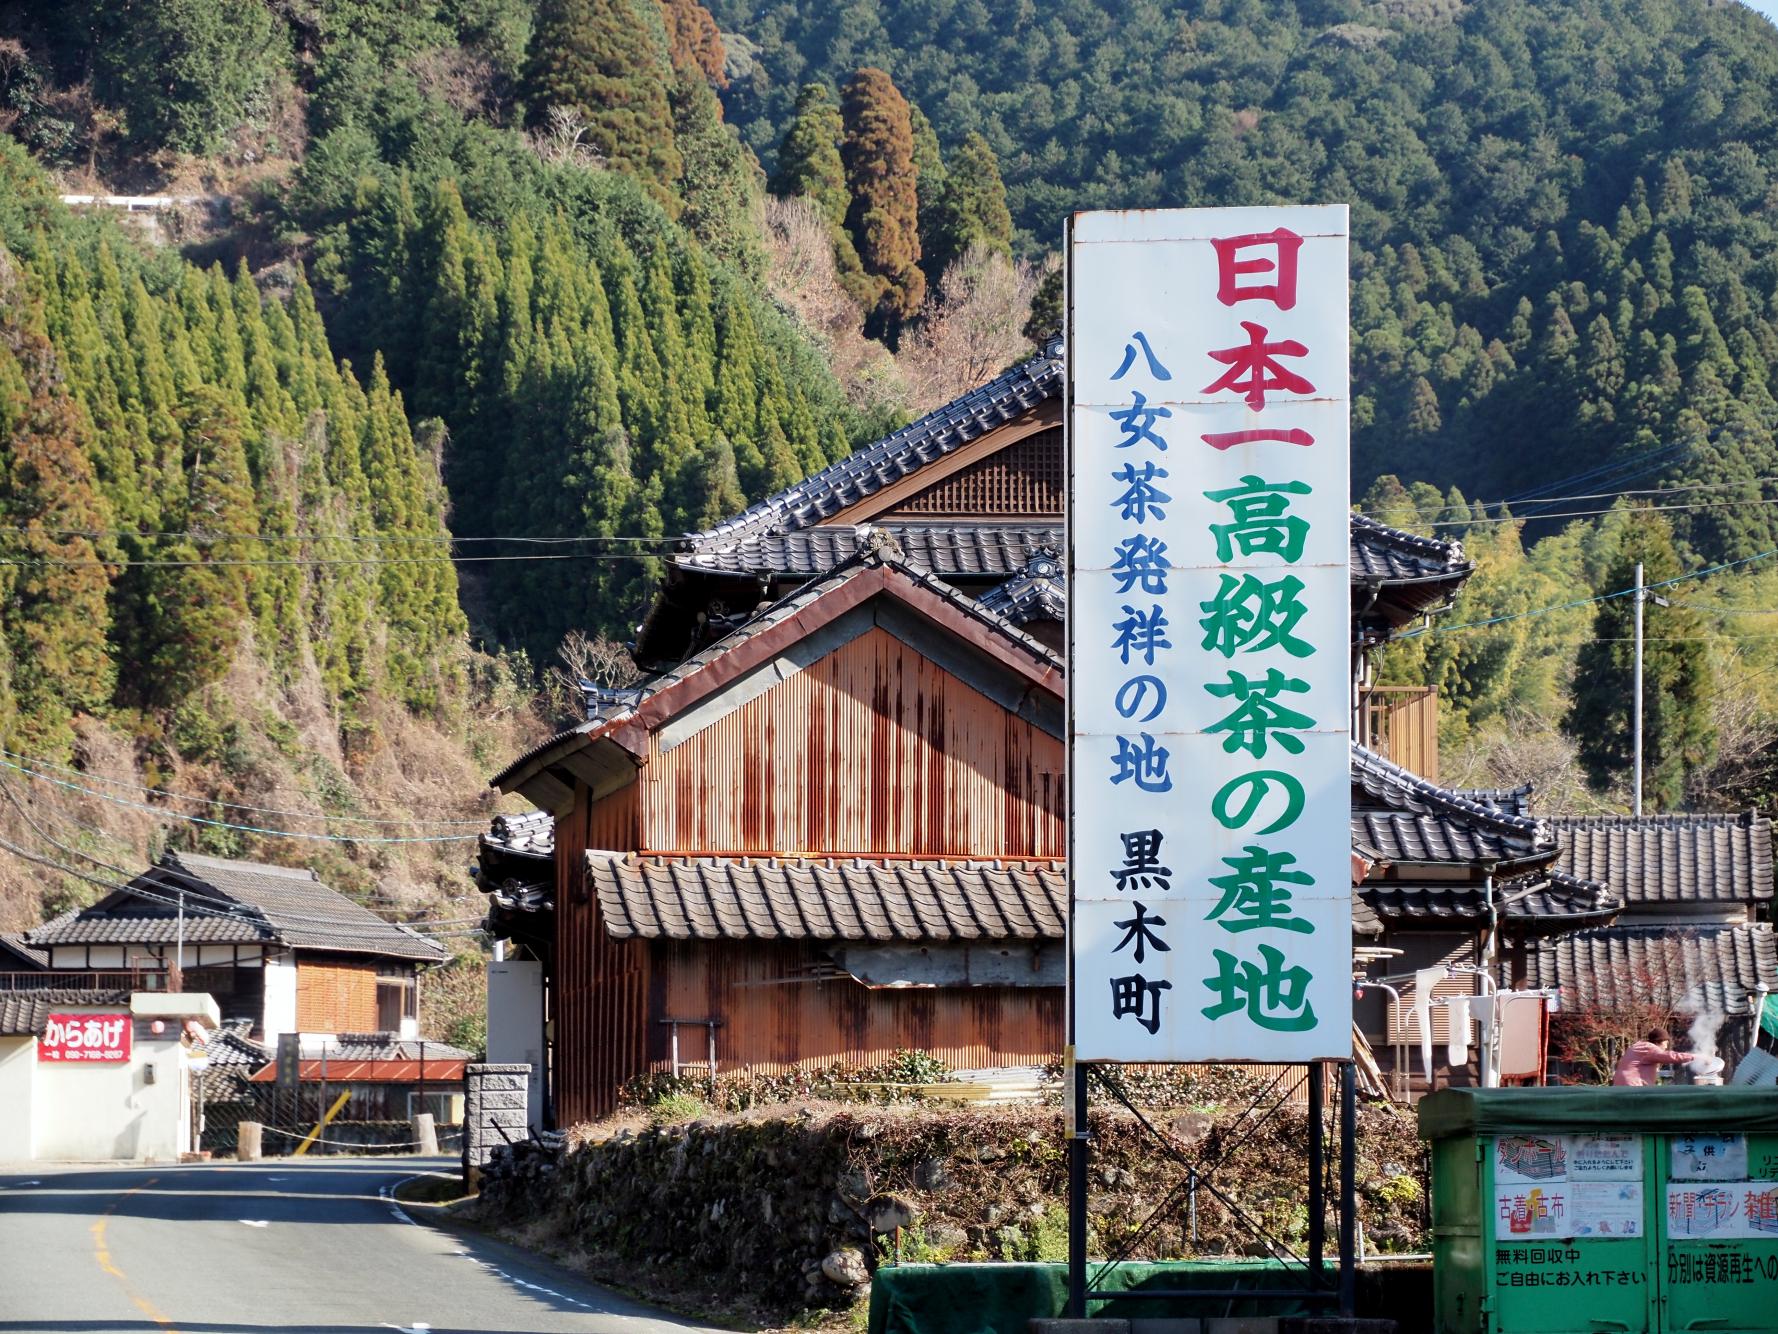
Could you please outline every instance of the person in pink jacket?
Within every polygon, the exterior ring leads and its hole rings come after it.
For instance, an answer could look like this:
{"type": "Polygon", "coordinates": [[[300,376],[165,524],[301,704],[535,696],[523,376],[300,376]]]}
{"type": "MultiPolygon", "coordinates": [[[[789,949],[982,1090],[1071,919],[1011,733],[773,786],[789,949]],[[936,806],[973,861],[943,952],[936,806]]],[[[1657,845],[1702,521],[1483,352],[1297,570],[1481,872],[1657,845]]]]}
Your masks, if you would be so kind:
{"type": "Polygon", "coordinates": [[[1652,1086],[1659,1083],[1659,1066],[1690,1063],[1695,1054],[1670,1050],[1671,1035],[1666,1029],[1657,1027],[1650,1030],[1644,1039],[1633,1043],[1626,1051],[1615,1067],[1612,1082],[1614,1086],[1652,1086]]]}

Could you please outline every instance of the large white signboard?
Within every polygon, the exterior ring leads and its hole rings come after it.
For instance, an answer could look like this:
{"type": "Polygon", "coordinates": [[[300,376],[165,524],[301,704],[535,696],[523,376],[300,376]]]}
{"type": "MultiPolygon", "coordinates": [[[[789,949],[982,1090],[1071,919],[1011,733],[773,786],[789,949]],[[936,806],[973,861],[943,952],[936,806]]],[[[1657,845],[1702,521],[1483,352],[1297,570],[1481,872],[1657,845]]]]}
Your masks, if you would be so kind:
{"type": "Polygon", "coordinates": [[[1078,213],[1069,231],[1069,650],[1072,920],[1070,977],[1076,1059],[1090,1062],[1302,1061],[1351,1056],[1351,968],[1349,786],[1348,379],[1347,214],[1343,206],[1078,213]]]}

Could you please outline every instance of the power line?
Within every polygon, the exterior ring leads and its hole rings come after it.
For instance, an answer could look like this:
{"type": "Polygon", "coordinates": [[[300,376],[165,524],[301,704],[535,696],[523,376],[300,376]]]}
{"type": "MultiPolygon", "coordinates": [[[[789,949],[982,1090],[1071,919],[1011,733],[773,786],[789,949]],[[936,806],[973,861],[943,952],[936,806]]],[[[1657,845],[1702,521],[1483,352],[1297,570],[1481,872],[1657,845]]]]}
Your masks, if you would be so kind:
{"type": "MultiPolygon", "coordinates": [[[[1740,481],[1690,484],[1671,487],[1621,490],[1553,496],[1537,500],[1535,504],[1551,504],[1646,495],[1656,496],[1681,494],[1696,491],[1713,491],[1778,482],[1778,476],[1765,476],[1740,481]]],[[[1463,506],[1443,504],[1434,506],[1391,507],[1397,513],[1430,514],[1441,514],[1463,506]]],[[[1467,502],[1485,509],[1493,509],[1519,502],[1502,500],[1467,502]]],[[[1538,514],[1538,518],[1553,517],[1538,514]]]]}
{"type": "Polygon", "coordinates": [[[665,558],[674,552],[566,552],[562,553],[527,555],[444,555],[423,557],[322,558],[318,557],[190,559],[113,559],[71,560],[56,558],[0,559],[0,567],[43,568],[103,568],[108,569],[153,568],[288,567],[376,566],[442,564],[453,565],[522,562],[582,560],[620,561],[665,558]]]}
{"type": "MultiPolygon", "coordinates": [[[[1400,639],[1410,639],[1429,634],[1446,634],[1492,626],[1498,624],[1604,602],[1636,593],[1636,588],[1632,587],[1614,592],[1533,609],[1450,626],[1427,626],[1399,635],[1400,639]]],[[[1707,567],[1644,587],[1651,591],[1668,587],[1778,556],[1778,547],[1748,557],[1707,567]]]]}
{"type": "Polygon", "coordinates": [[[0,748],[0,755],[28,766],[35,766],[111,786],[206,806],[212,806],[230,810],[303,819],[364,823],[379,826],[432,825],[484,827],[488,822],[484,819],[444,819],[417,817],[391,819],[284,810],[229,802],[220,799],[180,793],[96,774],[0,748]]]}
{"type": "Polygon", "coordinates": [[[28,525],[0,525],[0,532],[90,538],[132,538],[144,540],[180,539],[201,542],[238,541],[380,543],[404,542],[446,544],[510,542],[527,544],[554,545],[587,542],[676,543],[680,538],[661,535],[602,534],[546,537],[530,535],[377,534],[329,534],[308,532],[280,533],[197,530],[145,530],[41,527],[28,525]]]}
{"type": "Polygon", "coordinates": [[[157,817],[267,837],[346,844],[427,844],[475,841],[479,835],[465,834],[392,837],[388,836],[359,836],[288,831],[241,824],[162,809],[94,789],[43,773],[0,757],[0,766],[28,775],[34,779],[157,817]]]}
{"type": "MultiPolygon", "coordinates": [[[[1424,526],[1432,528],[1469,528],[1478,526],[1597,516],[1617,512],[1616,506],[1602,508],[1562,511],[1533,515],[1500,515],[1433,521],[1424,526]]],[[[1694,512],[1715,509],[1778,505],[1778,497],[1733,500],[1701,501],[1670,505],[1638,505],[1631,513],[1660,512],[1694,512]]],[[[1384,521],[1375,515],[1364,515],[1379,522],[1384,521]]]]}
{"type": "MultiPolygon", "coordinates": [[[[163,906],[176,908],[191,914],[241,922],[276,929],[261,911],[239,902],[214,897],[198,889],[171,890],[184,899],[157,892],[149,886],[168,888],[146,877],[152,874],[166,875],[200,885],[204,882],[168,867],[156,866],[124,883],[110,881],[34,853],[0,837],[0,846],[24,859],[71,876],[111,892],[123,892],[163,906]]],[[[340,918],[280,912],[280,920],[311,926],[336,927],[347,925],[340,918]]],[[[127,872],[60,844],[26,815],[26,823],[52,846],[128,877],[127,872]]],[[[433,925],[431,921],[392,922],[379,917],[384,924],[411,930],[416,935],[427,939],[430,933],[417,929],[433,925]]],[[[450,927],[473,919],[438,919],[438,925],[450,927]]],[[[438,934],[471,934],[448,930],[438,934]]]]}

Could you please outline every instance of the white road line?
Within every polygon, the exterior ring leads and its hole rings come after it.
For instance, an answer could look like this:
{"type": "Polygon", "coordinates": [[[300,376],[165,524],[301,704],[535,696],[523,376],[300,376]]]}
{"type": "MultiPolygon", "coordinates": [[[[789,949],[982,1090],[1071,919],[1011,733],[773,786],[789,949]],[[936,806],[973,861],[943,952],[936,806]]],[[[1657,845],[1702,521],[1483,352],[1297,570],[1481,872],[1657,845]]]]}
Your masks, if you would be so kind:
{"type": "MultiPolygon", "coordinates": [[[[527,1281],[475,1256],[462,1248],[453,1253],[513,1286],[590,1311],[598,1310],[593,1305],[553,1289],[527,1281]]],[[[402,1222],[418,1227],[418,1223],[403,1211],[394,1201],[393,1190],[409,1181],[419,1179],[420,1173],[392,1184],[379,1187],[379,1196],[388,1204],[393,1215],[402,1222]]],[[[628,1317],[613,1316],[620,1319],[628,1317]]]]}
{"type": "Polygon", "coordinates": [[[267,1220],[260,1220],[240,1219],[239,1222],[246,1226],[257,1228],[265,1228],[269,1225],[267,1220]]]}

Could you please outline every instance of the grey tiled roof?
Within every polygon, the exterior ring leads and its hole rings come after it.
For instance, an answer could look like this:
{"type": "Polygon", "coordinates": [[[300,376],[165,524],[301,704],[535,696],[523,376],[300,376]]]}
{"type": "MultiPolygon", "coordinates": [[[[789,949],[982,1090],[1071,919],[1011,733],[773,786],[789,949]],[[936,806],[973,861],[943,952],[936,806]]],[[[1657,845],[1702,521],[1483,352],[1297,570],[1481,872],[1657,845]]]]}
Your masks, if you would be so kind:
{"type": "Polygon", "coordinates": [[[47,989],[0,992],[0,1036],[18,1036],[41,1035],[50,1014],[59,1010],[127,1006],[130,1000],[130,992],[122,990],[47,989]]]}
{"type": "Polygon", "coordinates": [[[1769,901],[1774,897],[1772,821],[1752,811],[1735,815],[1678,815],[1551,818],[1550,825],[1564,846],[1559,864],[1566,871],[1606,882],[1630,905],[1730,904],[1769,901]]]}
{"type": "Polygon", "coordinates": [[[709,857],[670,859],[588,853],[588,877],[609,933],[616,937],[688,939],[788,939],[878,941],[928,941],[1014,939],[1061,940],[1065,928],[1067,887],[1061,864],[936,860],[788,860],[709,857]]]}
{"type": "Polygon", "coordinates": [[[1357,513],[1351,516],[1351,571],[1354,579],[1395,583],[1422,580],[1444,581],[1468,573],[1472,566],[1465,556],[1460,542],[1424,537],[1394,528],[1357,513]]]}
{"type": "MultiPolygon", "coordinates": [[[[673,556],[674,564],[685,571],[735,575],[770,574],[785,578],[818,576],[856,553],[870,530],[891,534],[909,561],[949,580],[1016,575],[1034,553],[1046,548],[1060,551],[1065,538],[1061,522],[1051,525],[984,520],[976,522],[891,521],[872,525],[821,526],[790,531],[749,531],[737,535],[721,529],[690,536],[691,549],[673,556]]],[[[1457,581],[1471,570],[1459,544],[1420,538],[1353,514],[1350,527],[1349,564],[1354,584],[1457,581]]]]}
{"type": "Polygon", "coordinates": [[[1393,764],[1360,746],[1352,747],[1353,807],[1351,821],[1353,842],[1375,850],[1390,862],[1507,862],[1554,855],[1555,845],[1547,823],[1478,801],[1458,791],[1444,788],[1393,764]]]}
{"type": "Polygon", "coordinates": [[[808,528],[837,513],[1061,393],[1063,380],[1061,339],[1051,339],[1041,354],[893,433],[861,449],[696,537],[698,546],[711,539],[729,543],[747,534],[808,528]]]}
{"type": "Polygon", "coordinates": [[[1385,930],[1384,923],[1367,900],[1360,887],[1354,886],[1352,900],[1352,924],[1354,934],[1369,937],[1381,936],[1385,930]]]}
{"type": "Polygon", "coordinates": [[[1034,554],[1019,572],[981,595],[978,600],[983,607],[1019,625],[1038,619],[1060,621],[1065,619],[1066,591],[1060,558],[1052,547],[1034,554]]]}
{"type": "MultiPolygon", "coordinates": [[[[394,1060],[417,1061],[423,1056],[428,1061],[473,1060],[474,1053],[434,1040],[405,1039],[389,1033],[350,1034],[345,1033],[324,1044],[329,1060],[394,1060]]],[[[304,1049],[304,1057],[318,1056],[318,1052],[304,1049]]]]}
{"type": "Polygon", "coordinates": [[[257,1070],[273,1058],[274,1054],[270,1048],[253,1040],[249,1035],[253,1020],[248,1019],[225,1019],[220,1028],[206,1037],[204,1046],[212,1069],[224,1067],[247,1071],[257,1070]]]}
{"type": "MultiPolygon", "coordinates": [[[[1555,872],[1500,882],[1495,889],[1495,905],[1507,930],[1519,933],[1566,930],[1585,925],[1604,925],[1622,910],[1622,902],[1603,885],[1555,872]]],[[[1405,922],[1465,921],[1486,922],[1488,909],[1484,887],[1478,883],[1450,882],[1400,883],[1385,880],[1364,883],[1359,889],[1360,896],[1381,918],[1405,922]]]]}
{"type": "Polygon", "coordinates": [[[313,871],[214,858],[183,852],[168,854],[162,864],[176,875],[181,874],[257,911],[284,943],[295,948],[368,953],[422,960],[437,960],[448,956],[441,946],[382,918],[322,883],[313,871]]]}
{"type": "MultiPolygon", "coordinates": [[[[893,536],[909,561],[945,578],[989,578],[1010,576],[1020,570],[1037,550],[1059,550],[1065,537],[1060,522],[1052,525],[987,521],[983,522],[887,522],[870,528],[893,536]]],[[[693,550],[674,556],[674,563],[685,570],[737,574],[769,573],[784,577],[811,577],[824,573],[857,553],[863,542],[862,524],[804,529],[788,533],[751,533],[739,538],[695,536],[693,550]]]]}
{"type": "Polygon", "coordinates": [[[46,968],[50,965],[48,952],[32,946],[23,933],[0,933],[0,971],[12,971],[20,964],[36,968],[46,968]],[[17,955],[17,963],[8,955],[17,955]]]}
{"type": "Polygon", "coordinates": [[[449,957],[443,948],[412,931],[385,920],[325,885],[311,870],[209,857],[187,852],[170,852],[154,867],[93,907],[58,918],[30,932],[32,944],[74,944],[171,943],[179,931],[176,908],[168,902],[181,889],[187,890],[186,941],[236,943],[274,942],[297,948],[432,961],[449,957]]]}
{"type": "Polygon", "coordinates": [[[534,810],[519,815],[498,815],[493,818],[489,832],[481,836],[481,846],[493,851],[528,858],[553,859],[555,816],[548,811],[534,810]]]}
{"type": "Polygon", "coordinates": [[[1729,926],[1682,929],[1619,925],[1555,936],[1543,947],[1526,951],[1527,979],[1532,987],[1562,986],[1564,1006],[1629,1007],[1653,999],[1681,1013],[1713,1008],[1730,1015],[1748,1012],[1748,995],[1761,984],[1778,991],[1778,946],[1769,927],[1729,926]]]}
{"type": "Polygon", "coordinates": [[[1466,800],[1493,807],[1517,815],[1530,816],[1530,804],[1534,789],[1533,783],[1527,782],[1517,787],[1508,789],[1451,789],[1456,795],[1466,800]]]}
{"type": "MultiPolygon", "coordinates": [[[[170,944],[179,939],[181,929],[176,911],[136,900],[130,905],[113,911],[96,906],[74,914],[66,914],[32,930],[29,937],[36,945],[83,945],[170,944]]],[[[263,920],[248,915],[223,917],[193,912],[184,916],[183,937],[187,943],[253,943],[276,942],[276,934],[263,920]]]]}
{"type": "Polygon", "coordinates": [[[644,680],[638,688],[638,703],[688,677],[746,641],[795,616],[827,594],[868,569],[890,566],[966,615],[1053,668],[1065,669],[1064,659],[1051,648],[1019,629],[1012,621],[984,607],[981,602],[904,559],[889,542],[862,550],[856,557],[822,577],[804,585],[752,616],[723,637],[674,667],[644,680]]]}

